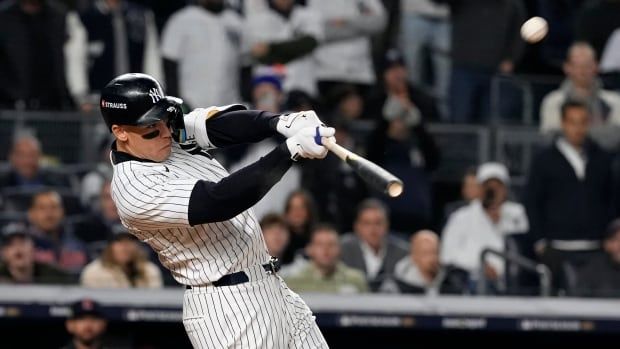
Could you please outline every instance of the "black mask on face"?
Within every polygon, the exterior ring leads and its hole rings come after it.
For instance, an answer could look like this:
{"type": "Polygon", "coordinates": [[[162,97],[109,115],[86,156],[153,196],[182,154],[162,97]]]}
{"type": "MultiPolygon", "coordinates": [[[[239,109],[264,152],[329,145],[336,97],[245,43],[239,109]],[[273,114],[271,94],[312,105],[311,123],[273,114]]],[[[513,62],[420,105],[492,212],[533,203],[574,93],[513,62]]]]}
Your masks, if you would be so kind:
{"type": "Polygon", "coordinates": [[[223,1],[218,0],[214,1],[212,0],[202,1],[202,6],[207,10],[212,13],[217,14],[221,13],[225,8],[225,5],[223,1]]]}

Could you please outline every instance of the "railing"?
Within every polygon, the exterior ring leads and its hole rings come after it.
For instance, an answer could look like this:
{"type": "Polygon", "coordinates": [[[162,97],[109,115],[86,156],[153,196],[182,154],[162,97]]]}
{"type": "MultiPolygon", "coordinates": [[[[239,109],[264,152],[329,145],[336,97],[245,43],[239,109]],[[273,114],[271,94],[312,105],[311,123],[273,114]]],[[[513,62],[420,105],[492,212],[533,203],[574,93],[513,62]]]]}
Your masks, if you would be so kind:
{"type": "MultiPolygon", "coordinates": [[[[436,179],[451,181],[459,181],[462,174],[468,167],[493,159],[507,163],[514,174],[521,175],[525,169],[531,157],[529,150],[516,160],[512,162],[516,150],[516,157],[520,155],[521,146],[527,147],[538,142],[539,134],[535,127],[500,125],[491,126],[483,125],[453,124],[433,123],[428,125],[429,132],[433,135],[442,152],[442,161],[439,168],[434,174],[436,179]]],[[[63,168],[69,165],[92,165],[100,159],[100,144],[110,136],[98,113],[85,114],[74,112],[31,112],[7,110],[0,110],[0,162],[5,161],[12,137],[16,133],[25,129],[34,133],[41,141],[45,154],[50,156],[52,163],[56,161],[63,164],[63,168]]]]}
{"type": "MultiPolygon", "coordinates": [[[[523,269],[536,273],[539,277],[540,287],[540,296],[545,297],[549,297],[551,294],[551,273],[548,267],[542,264],[533,261],[517,254],[509,252],[502,252],[489,248],[485,248],[480,255],[480,265],[483,266],[486,264],[486,259],[488,255],[494,255],[505,260],[518,265],[523,269]]],[[[477,282],[477,293],[480,295],[487,295],[487,279],[483,268],[481,267],[480,273],[477,282]]]]}

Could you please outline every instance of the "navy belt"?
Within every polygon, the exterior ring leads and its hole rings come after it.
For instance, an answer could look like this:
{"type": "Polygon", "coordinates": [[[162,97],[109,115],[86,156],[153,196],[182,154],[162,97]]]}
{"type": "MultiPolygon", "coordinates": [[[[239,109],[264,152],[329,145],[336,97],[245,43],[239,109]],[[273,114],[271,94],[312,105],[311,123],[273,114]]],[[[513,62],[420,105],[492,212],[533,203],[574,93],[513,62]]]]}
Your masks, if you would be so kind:
{"type": "MultiPolygon", "coordinates": [[[[250,281],[248,276],[245,272],[241,271],[222,276],[221,278],[209,285],[216,287],[231,286],[240,284],[250,281]]],[[[263,269],[268,273],[276,273],[280,268],[280,264],[277,258],[273,257],[268,263],[262,265],[263,269]]],[[[186,284],[186,289],[192,289],[192,286],[186,284]]]]}

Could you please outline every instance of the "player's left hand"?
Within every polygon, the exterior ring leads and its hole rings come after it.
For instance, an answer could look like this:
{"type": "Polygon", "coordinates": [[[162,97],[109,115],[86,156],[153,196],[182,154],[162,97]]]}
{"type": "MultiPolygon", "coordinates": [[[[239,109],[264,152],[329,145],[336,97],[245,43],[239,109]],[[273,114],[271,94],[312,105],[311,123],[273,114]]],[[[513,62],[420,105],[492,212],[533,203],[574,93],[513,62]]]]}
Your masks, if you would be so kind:
{"type": "Polygon", "coordinates": [[[328,149],[323,146],[321,139],[323,137],[333,138],[335,133],[335,129],[330,127],[319,126],[315,127],[309,127],[301,129],[298,133],[286,140],[286,144],[293,160],[296,160],[300,157],[311,159],[323,159],[327,155],[328,149]]]}
{"type": "Polygon", "coordinates": [[[300,111],[302,112],[284,114],[280,116],[276,126],[278,132],[288,138],[293,136],[303,129],[309,127],[313,128],[318,127],[325,126],[325,124],[320,120],[315,112],[311,110],[307,111],[300,111]]]}

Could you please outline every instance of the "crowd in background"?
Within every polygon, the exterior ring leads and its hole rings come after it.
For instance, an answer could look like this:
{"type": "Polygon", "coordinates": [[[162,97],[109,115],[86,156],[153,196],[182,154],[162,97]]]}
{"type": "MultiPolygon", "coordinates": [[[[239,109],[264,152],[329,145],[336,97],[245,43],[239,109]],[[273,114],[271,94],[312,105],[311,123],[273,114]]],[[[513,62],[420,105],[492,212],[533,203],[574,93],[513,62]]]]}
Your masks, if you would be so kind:
{"type": "MultiPolygon", "coordinates": [[[[620,297],[620,220],[620,173],[617,168],[620,128],[620,1],[608,0],[431,0],[198,0],[189,4],[179,1],[80,0],[59,2],[48,0],[4,0],[0,2],[0,109],[24,111],[75,111],[96,120],[100,88],[118,74],[143,71],[161,80],[168,94],[182,97],[187,109],[236,103],[277,113],[314,109],[335,130],[338,143],[363,155],[402,178],[406,188],[402,197],[390,200],[369,188],[333,155],[294,167],[255,208],[269,252],[283,262],[281,274],[295,291],[474,294],[481,283],[494,294],[536,294],[537,280],[496,254],[480,259],[484,249],[515,253],[546,265],[551,271],[554,295],[620,297]],[[474,164],[462,177],[461,196],[437,209],[432,174],[442,161],[442,150],[427,128],[427,123],[487,124],[492,121],[491,94],[493,78],[542,73],[565,79],[542,97],[537,121],[547,145],[533,158],[525,187],[512,196],[509,170],[501,163],[474,164]],[[524,19],[535,14],[548,19],[550,31],[542,43],[528,46],[518,34],[524,19]]],[[[109,138],[93,144],[102,157],[90,170],[71,177],[42,165],[43,149],[36,135],[24,128],[15,132],[0,175],[2,222],[0,281],[11,283],[47,283],[80,284],[87,287],[157,287],[177,285],[153,254],[123,228],[110,195],[109,138]]],[[[275,139],[213,152],[233,170],[249,164],[282,140],[275,139]]],[[[524,106],[506,89],[498,113],[508,119],[524,106]]]]}

